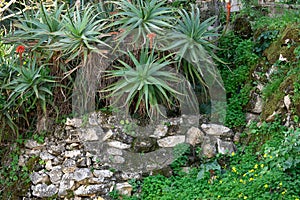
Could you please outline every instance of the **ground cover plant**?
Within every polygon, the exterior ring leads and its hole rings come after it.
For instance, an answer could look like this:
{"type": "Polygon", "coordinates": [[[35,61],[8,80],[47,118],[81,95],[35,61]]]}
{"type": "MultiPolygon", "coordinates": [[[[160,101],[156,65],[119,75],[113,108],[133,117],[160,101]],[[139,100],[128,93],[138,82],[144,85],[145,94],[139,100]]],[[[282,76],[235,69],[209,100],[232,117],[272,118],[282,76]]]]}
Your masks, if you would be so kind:
{"type": "MultiPolygon", "coordinates": [[[[299,127],[288,128],[282,125],[283,116],[278,116],[277,120],[272,123],[268,123],[264,122],[258,126],[256,123],[250,125],[242,135],[243,138],[241,143],[237,144],[238,148],[237,152],[226,156],[220,155],[214,160],[203,160],[203,164],[197,168],[191,168],[190,173],[185,173],[177,174],[169,178],[161,176],[151,176],[146,178],[141,182],[132,181],[136,192],[132,197],[121,197],[124,199],[299,199],[298,179],[296,177],[299,172],[299,133],[299,127]],[[213,167],[214,171],[203,171],[205,165],[209,166],[217,162],[219,166],[213,167]]],[[[228,105],[226,124],[233,128],[245,126],[245,108],[248,103],[251,89],[258,83],[251,78],[252,71],[261,63],[265,63],[267,69],[271,67],[270,63],[266,62],[261,53],[270,46],[271,43],[276,41],[276,33],[281,37],[284,29],[295,22],[291,18],[278,26],[276,16],[274,23],[270,22],[275,18],[262,17],[262,21],[256,20],[253,24],[253,28],[259,32],[259,28],[263,23],[265,32],[259,38],[265,37],[267,42],[261,42],[260,39],[243,39],[231,32],[220,39],[219,46],[218,56],[224,60],[227,65],[223,63],[219,65],[223,78],[227,93],[228,105]],[[265,34],[273,34],[274,37],[263,36],[265,34]],[[264,22],[268,21],[268,25],[264,22]]],[[[294,90],[298,91],[298,75],[299,59],[292,62],[286,62],[278,61],[274,64],[279,68],[271,77],[271,81],[267,83],[262,95],[265,100],[279,91],[280,95],[285,82],[292,79],[294,90]]],[[[293,112],[295,123],[297,124],[299,120],[296,109],[293,112]]],[[[284,20],[295,14],[292,10],[291,14],[287,12],[284,15],[284,20]]],[[[296,102],[298,92],[293,92],[293,102],[296,102]]],[[[294,52],[297,57],[297,48],[294,52]]]]}
{"type": "MultiPolygon", "coordinates": [[[[32,138],[42,143],[45,135],[51,136],[53,130],[40,130],[36,126],[41,119],[58,123],[64,122],[66,116],[72,116],[72,95],[76,74],[81,69],[96,65],[99,58],[106,58],[109,52],[125,54],[112,62],[110,66],[100,65],[104,85],[95,98],[109,103],[97,108],[104,110],[114,109],[113,100],[122,99],[125,92],[127,111],[149,119],[155,114],[164,114],[157,104],[162,104],[171,109],[179,105],[184,98],[194,89],[201,87],[204,92],[200,94],[209,99],[208,86],[204,72],[208,70],[208,74],[215,74],[216,69],[220,71],[226,92],[227,106],[225,125],[242,133],[241,143],[237,143],[237,152],[227,155],[218,155],[214,158],[207,159],[200,156],[201,149],[196,150],[200,163],[190,168],[188,173],[182,171],[182,167],[187,165],[189,148],[184,146],[177,147],[180,155],[171,166],[174,174],[168,178],[161,175],[147,177],[142,180],[130,180],[134,192],[131,197],[121,195],[116,191],[111,192],[111,197],[117,199],[279,199],[300,199],[299,163],[300,141],[299,119],[300,91],[299,61],[300,55],[299,42],[295,39],[279,45],[279,40],[286,40],[284,34],[291,29],[294,36],[299,29],[299,11],[288,11],[279,16],[268,17],[266,8],[254,9],[251,3],[246,4],[240,15],[245,15],[249,18],[254,37],[246,38],[226,28],[228,24],[223,23],[224,14],[201,21],[201,10],[195,5],[190,5],[193,1],[180,1],[141,0],[127,1],[76,1],[47,1],[43,3],[33,0],[12,4],[0,3],[0,21],[3,28],[0,33],[0,153],[4,155],[0,160],[0,197],[5,199],[16,198],[25,193],[29,185],[29,175],[39,160],[33,157],[24,168],[18,166],[19,151],[24,144],[24,139],[32,138]],[[246,108],[249,104],[251,91],[259,84],[251,75],[258,67],[262,68],[259,75],[265,86],[262,95],[265,104],[260,123],[246,124],[246,108]],[[284,114],[277,116],[273,122],[263,122],[266,118],[274,112],[278,103],[285,95],[284,90],[291,81],[291,100],[294,107],[290,109],[291,121],[290,126],[282,126],[286,123],[284,114]],[[289,50],[291,59],[286,61],[269,55],[275,55],[276,50],[271,51],[276,45],[289,50]],[[264,73],[274,66],[278,70],[267,78],[264,73]],[[189,91],[184,91],[175,86],[182,83],[182,78],[189,91]],[[125,53],[118,50],[125,44],[130,47],[125,53]],[[16,193],[11,192],[17,184],[16,193]],[[25,6],[35,4],[39,6],[25,6]]],[[[184,99],[193,107],[196,99],[184,99]]],[[[230,16],[230,20],[237,18],[239,14],[230,16]]]]}
{"type": "MultiPolygon", "coordinates": [[[[169,178],[160,175],[147,177],[142,182],[134,182],[134,186],[142,192],[134,194],[132,197],[122,197],[122,199],[205,199],[299,199],[299,180],[296,178],[299,173],[299,129],[288,129],[280,124],[280,122],[266,123],[257,128],[257,124],[252,124],[249,133],[245,133],[244,138],[249,136],[254,140],[249,144],[239,145],[238,152],[230,155],[219,155],[215,160],[208,160],[206,165],[215,162],[218,167],[214,167],[214,170],[206,171],[204,175],[198,176],[202,168],[191,168],[187,174],[183,172],[169,178]],[[257,140],[261,137],[263,138],[268,137],[268,139],[264,142],[257,140]]],[[[120,197],[115,194],[115,197],[120,197]]]]}

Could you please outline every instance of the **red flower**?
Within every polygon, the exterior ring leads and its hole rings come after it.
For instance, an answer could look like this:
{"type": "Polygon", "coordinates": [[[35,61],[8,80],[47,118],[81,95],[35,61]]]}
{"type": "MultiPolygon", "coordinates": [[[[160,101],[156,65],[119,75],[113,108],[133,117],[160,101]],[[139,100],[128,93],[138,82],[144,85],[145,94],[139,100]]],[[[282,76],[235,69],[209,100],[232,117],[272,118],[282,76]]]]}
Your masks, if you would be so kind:
{"type": "Polygon", "coordinates": [[[150,48],[152,48],[152,46],[154,39],[156,36],[156,34],[154,33],[149,33],[148,35],[147,33],[147,38],[149,38],[150,42],[150,48]]]}
{"type": "Polygon", "coordinates": [[[23,64],[22,58],[22,55],[25,50],[25,46],[21,45],[19,45],[18,47],[17,45],[16,52],[19,53],[20,64],[21,68],[23,64]]]}
{"type": "Polygon", "coordinates": [[[231,5],[230,0],[227,4],[226,9],[227,7],[227,24],[229,22],[230,18],[231,5]]]}
{"type": "Polygon", "coordinates": [[[153,40],[156,36],[156,34],[154,33],[151,33],[147,34],[147,37],[151,40],[153,40]]]}
{"type": "Polygon", "coordinates": [[[18,46],[17,46],[16,51],[18,54],[19,52],[19,54],[24,52],[25,50],[25,46],[21,45],[20,45],[18,46]]]}

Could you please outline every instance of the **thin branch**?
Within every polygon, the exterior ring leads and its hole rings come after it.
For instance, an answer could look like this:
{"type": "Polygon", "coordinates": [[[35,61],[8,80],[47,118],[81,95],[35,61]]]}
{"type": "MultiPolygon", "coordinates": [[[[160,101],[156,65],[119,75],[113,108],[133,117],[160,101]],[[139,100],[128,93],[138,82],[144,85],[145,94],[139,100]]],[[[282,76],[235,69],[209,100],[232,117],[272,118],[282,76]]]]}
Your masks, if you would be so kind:
{"type": "MultiPolygon", "coordinates": [[[[28,10],[33,10],[40,9],[36,6],[32,7],[28,6],[25,5],[25,8],[22,10],[18,12],[14,13],[11,14],[6,16],[2,17],[1,16],[2,13],[0,11],[0,22],[5,20],[6,19],[13,17],[17,15],[19,15],[28,10]]],[[[53,7],[56,5],[51,4],[49,5],[45,5],[44,4],[45,8],[53,7]]]]}
{"type": "Polygon", "coordinates": [[[5,5],[7,6],[4,6],[4,7],[0,9],[0,16],[1,14],[1,13],[5,11],[10,5],[16,2],[16,0],[12,0],[5,5]]]}
{"type": "Polygon", "coordinates": [[[0,21],[3,21],[4,20],[15,16],[21,14],[27,10],[34,9],[30,7],[25,7],[23,10],[16,13],[11,14],[3,17],[4,18],[0,18],[0,21]]]}

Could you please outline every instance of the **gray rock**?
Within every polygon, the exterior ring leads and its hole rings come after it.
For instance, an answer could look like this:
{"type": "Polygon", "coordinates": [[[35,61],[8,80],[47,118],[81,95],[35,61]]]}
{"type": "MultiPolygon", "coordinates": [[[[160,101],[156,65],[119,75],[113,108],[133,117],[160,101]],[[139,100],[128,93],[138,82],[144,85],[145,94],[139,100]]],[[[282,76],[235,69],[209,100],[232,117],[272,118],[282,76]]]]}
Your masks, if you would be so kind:
{"type": "Polygon", "coordinates": [[[94,117],[90,117],[89,119],[89,123],[91,126],[95,126],[99,125],[96,117],[92,116],[94,117]]]}
{"type": "Polygon", "coordinates": [[[141,174],[136,172],[122,172],[120,175],[120,177],[121,179],[126,181],[132,179],[141,179],[141,174]]]}
{"type": "Polygon", "coordinates": [[[50,161],[52,161],[52,165],[55,166],[59,165],[63,162],[63,158],[57,157],[52,160],[50,161]]]}
{"type": "Polygon", "coordinates": [[[281,112],[274,111],[273,113],[266,118],[266,122],[273,122],[275,119],[276,115],[277,115],[281,112]]]}
{"type": "Polygon", "coordinates": [[[75,160],[72,159],[68,159],[64,161],[62,165],[62,171],[65,173],[69,173],[74,172],[76,168],[76,164],[75,160]]]}
{"type": "Polygon", "coordinates": [[[51,160],[47,160],[45,165],[45,169],[49,171],[52,169],[52,161],[51,160]]]}
{"type": "Polygon", "coordinates": [[[79,136],[79,130],[75,129],[77,130],[70,130],[68,134],[67,133],[68,137],[69,138],[67,138],[63,141],[67,144],[77,143],[82,141],[82,140],[79,136]]]}
{"type": "Polygon", "coordinates": [[[76,118],[71,119],[67,118],[65,125],[68,126],[74,127],[78,128],[82,126],[82,119],[76,118]]]}
{"type": "Polygon", "coordinates": [[[63,196],[67,195],[67,191],[73,188],[75,181],[73,179],[74,177],[72,173],[68,174],[64,174],[60,182],[58,193],[59,196],[63,196]]]}
{"type": "Polygon", "coordinates": [[[196,144],[201,144],[203,142],[204,138],[204,133],[199,129],[195,127],[191,127],[187,132],[186,134],[186,138],[185,142],[191,144],[193,146],[198,145],[196,144]]]}
{"type": "Polygon", "coordinates": [[[114,163],[117,164],[121,164],[125,162],[125,159],[123,157],[119,156],[112,156],[110,160],[114,163]]]}
{"type": "Polygon", "coordinates": [[[179,134],[184,130],[181,130],[179,125],[170,125],[169,124],[168,129],[167,135],[170,136],[178,134],[179,134]]]}
{"type": "Polygon", "coordinates": [[[81,153],[81,151],[79,150],[74,150],[70,151],[65,151],[65,155],[63,155],[67,158],[71,158],[79,156],[81,153]]]}
{"type": "Polygon", "coordinates": [[[100,184],[104,182],[105,178],[103,177],[95,177],[88,179],[88,183],[93,184],[100,184]]]}
{"type": "Polygon", "coordinates": [[[40,154],[40,158],[43,160],[51,160],[55,158],[56,157],[52,155],[46,151],[42,151],[40,154]]]}
{"type": "Polygon", "coordinates": [[[107,143],[109,144],[108,145],[115,148],[122,149],[128,149],[132,146],[118,141],[111,141],[107,143]]]}
{"type": "Polygon", "coordinates": [[[49,178],[47,174],[43,173],[39,174],[38,172],[34,172],[30,175],[30,179],[34,185],[38,184],[39,183],[45,183],[49,181],[49,178]]]}
{"type": "Polygon", "coordinates": [[[102,128],[98,127],[92,127],[94,128],[83,129],[82,128],[80,132],[79,133],[79,137],[81,141],[96,141],[100,139],[99,136],[99,135],[103,134],[103,132],[102,128]]]}
{"type": "Polygon", "coordinates": [[[87,167],[87,158],[85,157],[83,157],[79,159],[78,158],[77,162],[76,162],[78,167],[87,167]]]}
{"type": "Polygon", "coordinates": [[[21,166],[25,166],[26,164],[26,160],[24,156],[22,155],[21,154],[18,161],[18,165],[21,166]]]}
{"type": "Polygon", "coordinates": [[[57,156],[61,154],[65,151],[65,149],[64,145],[60,144],[62,145],[51,145],[49,149],[48,150],[49,153],[55,156],[57,156]]]}
{"type": "Polygon", "coordinates": [[[108,170],[94,170],[93,173],[95,177],[99,177],[102,178],[100,177],[109,178],[113,176],[113,172],[112,172],[108,170]]]}
{"type": "Polygon", "coordinates": [[[124,195],[131,196],[131,193],[133,189],[132,185],[131,185],[127,182],[123,182],[125,183],[117,183],[116,186],[116,190],[119,191],[120,194],[124,195]]]}
{"type": "Polygon", "coordinates": [[[34,140],[30,140],[32,139],[28,140],[25,142],[25,147],[31,149],[40,149],[45,145],[41,144],[40,144],[34,140]]]}
{"type": "Polygon", "coordinates": [[[155,138],[139,137],[135,139],[133,144],[133,148],[134,152],[139,153],[147,153],[155,150],[156,146],[157,146],[156,144],[156,140],[155,138]]]}
{"type": "Polygon", "coordinates": [[[158,145],[161,147],[173,147],[177,145],[177,144],[184,143],[185,141],[185,136],[183,135],[179,135],[177,136],[169,136],[161,139],[157,141],[158,145]]]}
{"type": "Polygon", "coordinates": [[[257,96],[255,102],[254,107],[251,111],[251,112],[259,114],[262,112],[263,104],[263,99],[259,96],[257,96]]]}
{"type": "Polygon", "coordinates": [[[89,158],[94,156],[89,152],[86,152],[86,157],[90,157],[89,158]]]}
{"type": "Polygon", "coordinates": [[[50,197],[54,195],[58,192],[58,188],[56,186],[52,184],[48,186],[49,185],[43,184],[37,184],[39,185],[33,186],[31,187],[34,196],[43,198],[44,197],[50,197]]]}
{"type": "Polygon", "coordinates": [[[31,156],[39,156],[41,152],[41,150],[39,149],[26,149],[25,152],[26,155],[31,156]]]}
{"type": "Polygon", "coordinates": [[[291,100],[289,96],[290,95],[286,95],[284,98],[284,104],[288,111],[290,108],[291,104],[291,100]]]}
{"type": "Polygon", "coordinates": [[[165,125],[157,125],[157,126],[153,134],[149,136],[151,137],[159,139],[165,136],[166,136],[166,135],[168,131],[168,127],[165,125]]]}
{"type": "Polygon", "coordinates": [[[49,178],[50,176],[50,181],[54,184],[58,184],[60,181],[63,174],[62,171],[62,167],[60,166],[55,166],[55,168],[54,166],[50,172],[48,172],[49,178]]]}
{"type": "Polygon", "coordinates": [[[80,147],[80,143],[72,143],[71,145],[70,143],[70,148],[73,149],[79,148],[80,147]]]}
{"type": "Polygon", "coordinates": [[[233,143],[234,142],[224,141],[218,138],[217,140],[218,152],[222,154],[232,154],[230,153],[235,152],[235,147],[233,143]]]}
{"type": "Polygon", "coordinates": [[[215,144],[211,144],[210,143],[202,145],[202,154],[208,158],[211,158],[215,156],[216,154],[216,149],[215,144]]]}
{"type": "Polygon", "coordinates": [[[123,154],[122,150],[115,148],[108,148],[107,151],[108,154],[113,155],[117,155],[121,156],[123,154]]]}
{"type": "Polygon", "coordinates": [[[112,137],[114,133],[113,132],[112,130],[109,130],[102,139],[102,143],[103,142],[107,140],[112,137]]]}
{"type": "Polygon", "coordinates": [[[87,166],[91,166],[92,164],[91,158],[87,157],[86,160],[86,164],[87,166]]]}
{"type": "Polygon", "coordinates": [[[80,186],[77,190],[74,191],[74,194],[78,196],[90,196],[97,193],[104,194],[105,192],[105,185],[103,184],[97,184],[95,185],[87,185],[89,186],[84,185],[80,186]]]}
{"type": "Polygon", "coordinates": [[[230,128],[226,127],[222,125],[216,124],[202,124],[201,127],[205,132],[207,135],[216,136],[226,136],[231,137],[233,134],[230,128]]]}
{"type": "Polygon", "coordinates": [[[249,125],[253,122],[258,122],[259,120],[259,115],[258,114],[250,113],[246,113],[246,121],[247,125],[249,125]]]}
{"type": "Polygon", "coordinates": [[[233,142],[238,142],[236,143],[240,142],[240,138],[241,134],[242,133],[239,132],[235,133],[233,140],[233,142]]]}
{"type": "Polygon", "coordinates": [[[80,169],[76,169],[74,173],[74,177],[73,177],[75,181],[79,182],[81,181],[92,177],[92,173],[91,173],[90,169],[86,168],[78,168],[80,169]]]}
{"type": "Polygon", "coordinates": [[[114,134],[111,138],[112,140],[121,141],[121,142],[126,144],[130,144],[132,143],[134,139],[132,135],[134,135],[137,133],[134,131],[132,130],[134,129],[127,131],[123,128],[122,130],[123,132],[118,132],[118,131],[115,133],[114,134]],[[123,131],[128,132],[128,134],[124,133],[125,132],[123,131]]]}
{"type": "Polygon", "coordinates": [[[258,83],[256,87],[260,92],[262,92],[264,88],[264,85],[260,83],[258,83]]]}
{"type": "Polygon", "coordinates": [[[199,124],[199,120],[200,116],[198,115],[187,115],[183,114],[182,116],[183,120],[183,125],[186,126],[188,125],[193,126],[197,126],[199,124]]]}

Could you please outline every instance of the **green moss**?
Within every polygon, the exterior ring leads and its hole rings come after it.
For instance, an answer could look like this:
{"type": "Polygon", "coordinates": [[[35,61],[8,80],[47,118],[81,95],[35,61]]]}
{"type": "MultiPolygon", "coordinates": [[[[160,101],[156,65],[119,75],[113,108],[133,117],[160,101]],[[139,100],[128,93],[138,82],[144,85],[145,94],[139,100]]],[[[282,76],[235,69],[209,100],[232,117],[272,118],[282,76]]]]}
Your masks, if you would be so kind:
{"type": "Polygon", "coordinates": [[[40,157],[33,157],[29,158],[29,159],[26,164],[26,168],[27,167],[29,171],[33,171],[36,164],[38,164],[39,158],[40,157]]]}
{"type": "Polygon", "coordinates": [[[296,58],[294,52],[295,48],[300,45],[300,36],[299,38],[300,29],[296,27],[288,26],[280,35],[280,37],[267,48],[263,53],[263,55],[267,57],[268,61],[272,64],[273,64],[279,59],[280,55],[281,55],[289,61],[296,61],[296,58]]]}
{"type": "Polygon", "coordinates": [[[293,83],[294,83],[297,77],[297,76],[293,74],[284,79],[283,78],[285,77],[282,77],[278,79],[275,80],[265,88],[264,92],[264,96],[265,102],[263,107],[262,116],[261,116],[263,121],[264,120],[269,116],[280,107],[279,106],[280,101],[282,101],[284,96],[285,96],[285,91],[287,91],[289,87],[293,87],[293,83]]]}

